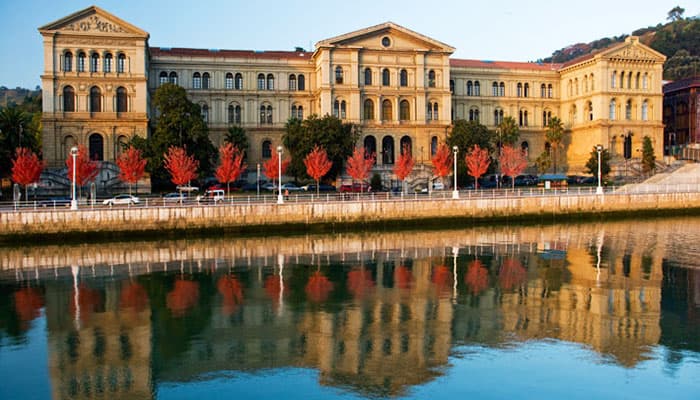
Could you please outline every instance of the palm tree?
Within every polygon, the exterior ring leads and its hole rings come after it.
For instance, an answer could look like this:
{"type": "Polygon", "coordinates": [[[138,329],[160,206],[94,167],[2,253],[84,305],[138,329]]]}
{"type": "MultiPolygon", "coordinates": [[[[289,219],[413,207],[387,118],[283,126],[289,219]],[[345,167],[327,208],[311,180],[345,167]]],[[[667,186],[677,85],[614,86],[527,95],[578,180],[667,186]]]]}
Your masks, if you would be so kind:
{"type": "Polygon", "coordinates": [[[562,121],[557,117],[552,117],[548,125],[547,130],[545,135],[547,140],[551,145],[554,152],[552,159],[553,163],[554,171],[555,175],[557,171],[558,150],[563,139],[564,130],[562,121]]]}
{"type": "Polygon", "coordinates": [[[11,161],[16,148],[21,147],[25,147],[29,148],[34,152],[38,151],[37,141],[33,133],[34,129],[32,123],[32,116],[14,105],[0,110],[0,169],[1,173],[5,174],[11,169],[11,161]]]}

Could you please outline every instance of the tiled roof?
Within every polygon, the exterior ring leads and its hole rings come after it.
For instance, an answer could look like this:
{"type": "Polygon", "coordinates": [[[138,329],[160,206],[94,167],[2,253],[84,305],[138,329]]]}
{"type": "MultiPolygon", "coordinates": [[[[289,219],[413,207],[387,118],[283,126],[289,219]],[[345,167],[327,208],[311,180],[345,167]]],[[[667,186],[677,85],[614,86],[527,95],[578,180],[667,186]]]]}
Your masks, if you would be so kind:
{"type": "Polygon", "coordinates": [[[663,87],[663,92],[664,94],[673,92],[677,91],[681,91],[689,89],[693,87],[700,87],[700,75],[692,77],[683,79],[671,82],[666,83],[663,87]]]}
{"type": "Polygon", "coordinates": [[[515,69],[526,70],[549,71],[549,70],[554,71],[558,70],[563,65],[558,63],[544,63],[522,62],[496,61],[475,60],[459,59],[450,59],[450,66],[458,68],[460,67],[465,68],[478,68],[501,69],[515,69]]]}
{"type": "Polygon", "coordinates": [[[264,59],[268,60],[283,59],[309,60],[313,53],[309,52],[283,51],[262,51],[240,50],[220,50],[206,49],[149,47],[152,56],[157,57],[175,56],[196,57],[240,58],[253,59],[264,59]]]}

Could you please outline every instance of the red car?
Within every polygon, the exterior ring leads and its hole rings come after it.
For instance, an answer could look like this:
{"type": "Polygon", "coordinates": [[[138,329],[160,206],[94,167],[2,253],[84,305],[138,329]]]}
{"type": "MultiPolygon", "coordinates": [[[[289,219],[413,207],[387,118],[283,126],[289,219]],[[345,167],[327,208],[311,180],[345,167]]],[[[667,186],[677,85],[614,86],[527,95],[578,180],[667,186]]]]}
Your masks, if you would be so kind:
{"type": "Polygon", "coordinates": [[[341,185],[340,190],[341,193],[361,193],[370,192],[371,190],[371,186],[367,184],[363,183],[355,183],[353,184],[345,184],[341,185]]]}

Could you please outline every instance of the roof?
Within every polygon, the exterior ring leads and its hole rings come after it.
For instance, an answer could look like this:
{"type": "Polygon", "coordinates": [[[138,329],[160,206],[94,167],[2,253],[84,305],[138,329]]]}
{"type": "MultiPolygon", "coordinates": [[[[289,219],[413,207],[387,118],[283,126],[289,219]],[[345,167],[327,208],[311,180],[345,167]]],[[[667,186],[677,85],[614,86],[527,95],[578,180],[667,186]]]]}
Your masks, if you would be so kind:
{"type": "Polygon", "coordinates": [[[663,87],[663,93],[665,94],[677,91],[681,91],[689,89],[695,87],[700,87],[700,75],[692,77],[683,79],[667,83],[663,87]]]}
{"type": "Polygon", "coordinates": [[[558,63],[545,63],[523,62],[497,61],[480,60],[458,59],[450,59],[450,66],[457,68],[461,67],[464,68],[477,68],[500,69],[517,69],[526,70],[549,71],[556,71],[563,65],[558,63]]]}
{"type": "Polygon", "coordinates": [[[449,45],[419,33],[390,21],[388,21],[383,23],[354,31],[320,41],[316,43],[316,48],[324,46],[331,46],[341,44],[359,38],[377,34],[391,30],[394,30],[415,38],[433,47],[452,54],[456,49],[449,45]]]}
{"type": "Polygon", "coordinates": [[[264,51],[242,50],[226,50],[204,49],[151,47],[148,49],[153,57],[165,57],[169,56],[182,57],[204,57],[227,58],[265,59],[268,60],[302,60],[307,61],[311,59],[312,52],[282,51],[264,51]]]}

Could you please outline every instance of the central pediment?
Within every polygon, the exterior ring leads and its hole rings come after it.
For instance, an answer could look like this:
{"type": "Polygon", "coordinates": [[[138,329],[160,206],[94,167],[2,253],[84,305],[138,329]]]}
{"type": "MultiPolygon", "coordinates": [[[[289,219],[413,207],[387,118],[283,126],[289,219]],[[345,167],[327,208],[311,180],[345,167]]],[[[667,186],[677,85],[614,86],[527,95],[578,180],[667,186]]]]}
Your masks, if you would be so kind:
{"type": "Polygon", "coordinates": [[[350,48],[362,48],[378,50],[411,51],[416,50],[439,52],[450,54],[454,52],[454,48],[446,44],[413,31],[392,22],[388,22],[377,25],[320,41],[316,45],[317,48],[323,47],[350,48]]]}
{"type": "Polygon", "coordinates": [[[75,34],[79,34],[121,36],[132,36],[148,38],[149,34],[146,32],[95,6],[91,6],[61,19],[48,24],[39,28],[39,32],[55,32],[75,34]]]}
{"type": "Polygon", "coordinates": [[[639,42],[638,37],[628,37],[625,42],[606,51],[601,54],[602,58],[629,61],[658,61],[663,62],[666,57],[662,54],[639,42]]]}

